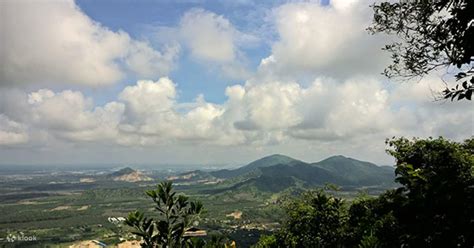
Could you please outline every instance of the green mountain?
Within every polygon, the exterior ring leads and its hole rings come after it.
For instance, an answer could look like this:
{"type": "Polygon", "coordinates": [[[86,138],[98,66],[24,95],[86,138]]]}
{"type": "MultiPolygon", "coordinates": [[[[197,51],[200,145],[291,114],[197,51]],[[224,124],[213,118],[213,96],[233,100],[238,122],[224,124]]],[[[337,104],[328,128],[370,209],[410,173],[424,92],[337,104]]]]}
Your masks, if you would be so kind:
{"type": "Polygon", "coordinates": [[[277,154],[260,159],[240,168],[233,170],[222,170],[210,172],[211,175],[217,178],[225,179],[229,182],[233,182],[229,185],[231,186],[218,189],[219,193],[229,190],[243,190],[254,188],[262,191],[273,192],[278,192],[293,186],[306,187],[322,186],[329,183],[341,186],[354,187],[383,186],[388,186],[393,185],[394,179],[394,168],[386,166],[378,166],[372,163],[358,160],[342,156],[334,156],[315,163],[308,163],[291,158],[287,156],[277,154]]]}
{"type": "Polygon", "coordinates": [[[336,174],[321,168],[313,166],[310,164],[302,162],[300,162],[290,165],[280,164],[268,167],[260,168],[262,177],[281,178],[289,177],[294,178],[304,183],[306,186],[323,185],[327,183],[332,183],[340,185],[346,185],[350,182],[342,177],[336,174]]]}
{"type": "Polygon", "coordinates": [[[258,168],[268,167],[280,164],[291,165],[291,164],[301,162],[301,161],[292,158],[287,156],[278,154],[274,154],[257,160],[245,166],[232,170],[227,169],[210,172],[211,175],[218,178],[231,178],[245,175],[252,172],[256,172],[258,168]]]}
{"type": "Polygon", "coordinates": [[[315,163],[308,163],[279,154],[276,154],[259,159],[244,166],[233,170],[220,170],[207,172],[197,170],[184,173],[169,177],[168,180],[179,182],[206,182],[219,183],[219,187],[208,190],[202,193],[217,193],[233,191],[235,190],[245,192],[255,190],[267,192],[279,192],[291,187],[302,188],[319,186],[323,186],[329,183],[351,188],[356,187],[370,187],[375,186],[390,187],[394,185],[394,168],[387,166],[378,166],[372,163],[358,160],[342,156],[334,156],[315,163]]]}
{"type": "Polygon", "coordinates": [[[338,155],[339,156],[334,156],[313,164],[311,165],[325,170],[346,180],[346,184],[357,185],[373,185],[392,184],[394,177],[394,171],[392,167],[384,166],[378,166],[372,163],[358,160],[338,155]]]}

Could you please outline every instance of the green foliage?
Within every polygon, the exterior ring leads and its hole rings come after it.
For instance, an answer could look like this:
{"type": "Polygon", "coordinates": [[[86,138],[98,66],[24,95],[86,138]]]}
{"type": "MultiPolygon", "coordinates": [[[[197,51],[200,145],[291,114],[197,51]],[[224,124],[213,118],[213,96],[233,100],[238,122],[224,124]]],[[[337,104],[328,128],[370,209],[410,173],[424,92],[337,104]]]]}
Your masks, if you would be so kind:
{"type": "Polygon", "coordinates": [[[462,143],[452,142],[442,138],[421,140],[410,140],[402,138],[387,141],[391,148],[387,151],[397,159],[396,180],[403,185],[396,192],[401,202],[399,207],[393,212],[404,232],[401,237],[403,243],[412,247],[426,246],[459,247],[470,247],[474,245],[472,230],[474,230],[474,178],[473,174],[474,164],[474,143],[472,138],[462,143]]]}
{"type": "Polygon", "coordinates": [[[261,236],[257,244],[254,245],[253,248],[275,248],[279,247],[278,244],[277,237],[274,235],[265,235],[261,236]]]}
{"type": "Polygon", "coordinates": [[[443,98],[458,99],[464,99],[471,100],[474,84],[474,70],[472,66],[474,59],[474,26],[472,22],[474,18],[474,1],[470,0],[399,0],[382,2],[373,5],[374,14],[373,25],[368,29],[373,33],[385,33],[391,35],[396,35],[398,39],[394,42],[385,46],[384,50],[390,51],[392,58],[392,64],[385,70],[384,74],[389,77],[406,77],[410,78],[423,76],[436,69],[454,66],[457,71],[456,79],[463,82],[452,88],[447,88],[443,92],[443,98]]]}
{"type": "Polygon", "coordinates": [[[273,241],[276,239],[279,247],[339,247],[344,239],[344,224],[347,218],[343,200],[328,195],[319,190],[317,191],[309,191],[305,192],[298,198],[291,200],[284,206],[287,216],[282,228],[276,235],[276,238],[267,238],[267,240],[262,241],[262,246],[264,243],[268,247],[273,247],[273,241]]]}
{"type": "Polygon", "coordinates": [[[370,235],[364,236],[361,241],[359,245],[358,244],[358,248],[373,248],[384,247],[379,245],[379,243],[380,243],[376,236],[375,236],[371,234],[370,235]]]}
{"type": "Polygon", "coordinates": [[[346,224],[346,234],[347,234],[345,242],[346,247],[400,247],[399,237],[401,231],[397,220],[393,214],[393,209],[397,208],[398,203],[395,191],[389,191],[376,198],[364,198],[354,201],[351,205],[348,211],[349,218],[346,224]],[[374,246],[369,245],[376,241],[376,245],[374,246]]]}
{"type": "Polygon", "coordinates": [[[328,195],[321,191],[309,191],[283,205],[287,216],[280,231],[271,236],[262,237],[256,247],[451,247],[474,247],[474,237],[471,232],[474,228],[474,139],[469,139],[462,143],[453,142],[441,138],[435,139],[431,138],[423,140],[417,139],[396,138],[386,141],[389,146],[388,153],[396,158],[396,181],[402,186],[393,190],[389,190],[377,197],[372,198],[365,196],[354,200],[347,209],[342,200],[328,195]]]}
{"type": "Polygon", "coordinates": [[[203,208],[201,202],[189,202],[187,197],[183,195],[178,195],[173,191],[171,182],[163,182],[158,185],[156,190],[149,190],[145,193],[152,199],[155,204],[155,209],[158,213],[158,218],[155,219],[146,217],[140,211],[131,212],[125,222],[128,225],[135,229],[132,233],[142,238],[142,247],[180,247],[193,246],[190,238],[185,236],[185,231],[189,229],[197,216],[202,212],[203,208]]]}

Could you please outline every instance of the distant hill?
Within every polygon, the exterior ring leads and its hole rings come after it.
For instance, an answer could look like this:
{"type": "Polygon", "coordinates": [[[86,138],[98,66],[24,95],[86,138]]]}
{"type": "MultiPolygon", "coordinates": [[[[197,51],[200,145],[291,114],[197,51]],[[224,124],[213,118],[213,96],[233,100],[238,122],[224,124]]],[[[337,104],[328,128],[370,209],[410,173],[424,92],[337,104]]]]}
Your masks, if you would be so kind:
{"type": "Polygon", "coordinates": [[[115,181],[135,182],[146,181],[152,181],[153,179],[147,176],[140,172],[128,167],[121,169],[120,170],[107,175],[106,178],[115,181]]]}
{"type": "Polygon", "coordinates": [[[231,178],[244,175],[255,171],[260,168],[273,166],[279,164],[292,165],[290,164],[301,162],[301,161],[294,159],[290,157],[278,154],[274,154],[257,160],[245,166],[232,170],[227,169],[210,172],[211,175],[218,178],[231,178]]]}
{"type": "Polygon", "coordinates": [[[108,175],[109,178],[119,177],[125,175],[136,172],[135,170],[129,167],[128,167],[121,169],[117,171],[113,172],[109,174],[108,175]]]}
{"type": "Polygon", "coordinates": [[[226,179],[234,182],[230,187],[217,189],[221,192],[228,190],[244,190],[253,187],[259,190],[277,192],[293,186],[309,187],[320,186],[329,183],[335,184],[340,186],[357,187],[384,186],[390,186],[394,184],[394,168],[386,166],[378,166],[372,163],[358,160],[342,156],[334,156],[315,163],[308,163],[283,155],[275,154],[255,161],[245,166],[232,170],[219,170],[208,173],[217,178],[226,179]]]}
{"type": "Polygon", "coordinates": [[[385,184],[393,182],[394,178],[394,171],[393,167],[383,166],[378,166],[372,163],[358,160],[338,155],[339,156],[334,156],[312,164],[313,166],[321,168],[326,170],[330,172],[335,175],[339,176],[345,180],[347,184],[360,185],[376,185],[385,184]]]}

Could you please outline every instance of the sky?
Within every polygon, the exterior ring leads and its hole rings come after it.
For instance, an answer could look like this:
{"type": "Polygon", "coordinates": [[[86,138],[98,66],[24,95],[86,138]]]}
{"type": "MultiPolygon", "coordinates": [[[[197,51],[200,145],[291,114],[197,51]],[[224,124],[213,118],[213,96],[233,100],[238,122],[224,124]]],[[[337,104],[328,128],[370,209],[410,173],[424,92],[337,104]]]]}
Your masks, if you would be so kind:
{"type": "Polygon", "coordinates": [[[358,0],[287,1],[161,0],[7,0],[0,3],[0,164],[242,164],[276,152],[311,162],[339,154],[385,165],[393,164],[393,159],[386,152],[386,137],[444,137],[459,141],[473,136],[474,110],[471,102],[435,101],[433,96],[453,80],[448,71],[438,71],[423,78],[408,82],[387,79],[381,73],[390,62],[390,55],[380,49],[397,38],[380,35],[371,35],[365,30],[371,23],[371,1],[358,0]]]}

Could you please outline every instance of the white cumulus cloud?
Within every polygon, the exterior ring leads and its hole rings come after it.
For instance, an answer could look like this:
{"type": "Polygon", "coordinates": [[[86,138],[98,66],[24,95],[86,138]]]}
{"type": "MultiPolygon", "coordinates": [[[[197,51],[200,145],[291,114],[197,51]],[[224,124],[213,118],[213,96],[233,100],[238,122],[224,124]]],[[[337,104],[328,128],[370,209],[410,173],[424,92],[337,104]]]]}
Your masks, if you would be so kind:
{"type": "Polygon", "coordinates": [[[126,33],[122,31],[113,31],[91,19],[80,10],[73,0],[56,1],[1,1],[0,6],[2,13],[2,22],[0,29],[2,40],[0,47],[0,84],[53,83],[65,83],[90,85],[94,86],[112,84],[123,78],[126,68],[140,76],[153,78],[167,74],[171,69],[178,53],[178,49],[166,49],[162,52],[155,50],[147,42],[134,40],[126,33]]]}
{"type": "Polygon", "coordinates": [[[28,142],[29,138],[25,125],[11,120],[6,116],[2,114],[0,114],[0,145],[9,145],[22,144],[28,142]]]}
{"type": "Polygon", "coordinates": [[[280,77],[294,77],[304,73],[313,76],[328,75],[334,77],[347,77],[356,74],[378,73],[386,66],[387,56],[380,50],[384,41],[378,36],[370,36],[366,30],[371,22],[371,14],[368,1],[343,1],[331,1],[330,6],[323,6],[316,2],[292,3],[285,4],[275,9],[273,17],[278,37],[277,41],[273,43],[271,55],[262,61],[260,70],[268,74],[276,74],[280,77]]]}
{"type": "Polygon", "coordinates": [[[374,77],[356,77],[342,81],[324,77],[317,78],[306,87],[292,81],[269,81],[229,86],[225,92],[227,100],[220,104],[207,102],[202,94],[190,102],[178,102],[177,85],[169,78],[163,77],[156,81],[140,80],[136,84],[125,87],[113,100],[99,106],[81,92],[68,90],[57,92],[47,89],[31,92],[24,98],[4,98],[0,114],[0,138],[2,145],[29,143],[47,147],[51,144],[69,143],[76,144],[104,144],[114,147],[161,147],[166,146],[184,148],[193,146],[226,147],[230,149],[241,147],[257,149],[268,149],[278,147],[294,151],[303,147],[318,147],[322,153],[329,155],[335,152],[346,152],[350,154],[362,154],[370,158],[380,159],[383,155],[385,138],[395,136],[443,136],[457,140],[472,136],[473,110],[468,103],[452,104],[435,104],[429,99],[422,101],[415,95],[406,94],[404,98],[395,97],[408,89],[401,87],[389,90],[385,88],[383,83],[374,77]],[[22,110],[20,115],[14,109],[22,110]],[[46,136],[48,142],[43,142],[46,136]]]}
{"type": "Polygon", "coordinates": [[[180,31],[191,51],[192,55],[199,59],[221,62],[228,62],[234,60],[236,57],[237,49],[235,43],[237,32],[230,22],[224,17],[202,9],[196,9],[189,11],[182,17],[180,25],[180,31]]]}
{"type": "Polygon", "coordinates": [[[258,39],[255,36],[241,32],[224,16],[202,9],[191,9],[182,16],[179,26],[175,29],[162,29],[162,35],[169,34],[177,35],[179,39],[190,52],[192,58],[200,63],[213,67],[217,67],[222,74],[230,78],[236,78],[243,79],[249,75],[246,63],[245,55],[240,48],[249,44],[256,43],[258,39]]]}

